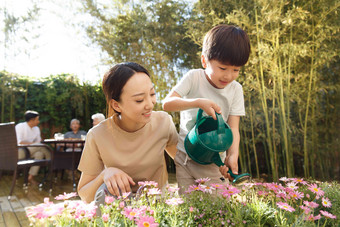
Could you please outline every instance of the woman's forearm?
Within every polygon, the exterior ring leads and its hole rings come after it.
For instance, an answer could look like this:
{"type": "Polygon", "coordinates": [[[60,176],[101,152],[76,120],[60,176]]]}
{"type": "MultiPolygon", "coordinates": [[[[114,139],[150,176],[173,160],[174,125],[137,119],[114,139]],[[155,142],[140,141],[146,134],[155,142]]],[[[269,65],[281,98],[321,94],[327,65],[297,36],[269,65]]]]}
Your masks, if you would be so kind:
{"type": "Polygon", "coordinates": [[[89,203],[93,201],[95,197],[95,194],[97,190],[103,183],[103,172],[101,172],[98,176],[91,179],[89,176],[84,177],[83,175],[81,176],[78,187],[78,193],[81,199],[86,202],[89,203]]]}

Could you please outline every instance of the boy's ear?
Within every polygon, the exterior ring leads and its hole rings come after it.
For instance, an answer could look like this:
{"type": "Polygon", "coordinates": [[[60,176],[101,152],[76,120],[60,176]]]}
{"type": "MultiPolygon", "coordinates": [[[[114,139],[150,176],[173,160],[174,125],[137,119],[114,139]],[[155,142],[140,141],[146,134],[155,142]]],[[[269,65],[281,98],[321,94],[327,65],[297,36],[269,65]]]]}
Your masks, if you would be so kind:
{"type": "Polygon", "coordinates": [[[207,68],[207,65],[206,60],[203,54],[201,56],[201,63],[203,67],[203,68],[207,68]]]}
{"type": "Polygon", "coordinates": [[[120,106],[118,102],[116,100],[112,99],[111,98],[110,105],[115,111],[120,112],[121,112],[120,106]]]}

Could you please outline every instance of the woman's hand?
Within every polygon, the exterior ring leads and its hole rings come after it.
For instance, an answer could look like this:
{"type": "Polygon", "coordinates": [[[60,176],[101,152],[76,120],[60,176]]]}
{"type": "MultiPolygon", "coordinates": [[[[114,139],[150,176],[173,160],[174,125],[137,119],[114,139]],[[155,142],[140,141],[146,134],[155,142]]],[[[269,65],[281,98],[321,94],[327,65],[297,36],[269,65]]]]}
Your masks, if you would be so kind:
{"type": "Polygon", "coordinates": [[[131,189],[130,184],[135,185],[135,183],[131,177],[127,174],[118,168],[110,167],[111,168],[106,168],[104,171],[103,180],[107,187],[109,191],[112,195],[120,196],[120,192],[122,193],[131,192],[131,189]]]}

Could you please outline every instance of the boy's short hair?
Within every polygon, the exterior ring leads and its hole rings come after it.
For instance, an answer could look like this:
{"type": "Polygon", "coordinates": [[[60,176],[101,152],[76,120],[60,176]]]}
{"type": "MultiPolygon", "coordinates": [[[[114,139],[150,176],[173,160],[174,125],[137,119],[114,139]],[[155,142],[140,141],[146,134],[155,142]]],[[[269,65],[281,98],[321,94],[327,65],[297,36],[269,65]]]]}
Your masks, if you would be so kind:
{"type": "Polygon", "coordinates": [[[224,64],[236,66],[242,66],[246,64],[249,58],[250,50],[250,43],[249,38],[245,31],[238,27],[231,25],[218,25],[213,28],[205,35],[203,43],[203,48],[202,53],[206,60],[216,60],[224,64]]]}
{"type": "Polygon", "coordinates": [[[25,115],[25,121],[28,122],[32,119],[37,118],[35,117],[39,116],[39,113],[35,111],[29,110],[27,112],[26,110],[24,117],[25,115]]]}

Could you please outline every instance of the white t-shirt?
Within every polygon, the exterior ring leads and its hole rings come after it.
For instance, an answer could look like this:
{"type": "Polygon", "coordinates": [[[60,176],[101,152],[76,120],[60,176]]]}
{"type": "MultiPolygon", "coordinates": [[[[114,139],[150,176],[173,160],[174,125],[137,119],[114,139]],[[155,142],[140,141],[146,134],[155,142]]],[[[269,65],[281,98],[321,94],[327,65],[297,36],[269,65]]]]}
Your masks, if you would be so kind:
{"type": "MultiPolygon", "coordinates": [[[[245,114],[244,101],[242,85],[234,80],[224,88],[220,89],[213,87],[209,82],[206,77],[203,69],[193,69],[186,73],[180,81],[172,90],[176,92],[183,98],[191,99],[192,98],[206,98],[211,100],[217,104],[221,108],[222,114],[223,119],[227,122],[229,115],[240,116],[244,116],[245,114]]],[[[189,131],[195,126],[198,108],[193,108],[195,109],[191,109],[180,111],[180,126],[179,139],[177,147],[179,151],[185,152],[184,143],[185,138],[189,131]]],[[[221,157],[223,162],[225,156],[225,152],[221,157]]]]}
{"type": "Polygon", "coordinates": [[[23,122],[21,123],[20,123],[15,126],[17,139],[18,144],[23,142],[34,143],[40,143],[41,141],[40,130],[38,126],[34,126],[32,129],[27,123],[28,122],[23,122]]]}

